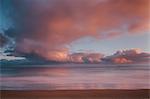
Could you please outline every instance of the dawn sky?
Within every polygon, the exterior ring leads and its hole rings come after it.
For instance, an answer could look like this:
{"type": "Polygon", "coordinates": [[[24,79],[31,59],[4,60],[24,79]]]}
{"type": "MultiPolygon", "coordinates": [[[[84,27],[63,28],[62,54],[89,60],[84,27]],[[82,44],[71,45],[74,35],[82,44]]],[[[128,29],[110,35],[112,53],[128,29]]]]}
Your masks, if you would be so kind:
{"type": "MultiPolygon", "coordinates": [[[[55,58],[61,58],[59,61],[66,57],[66,53],[77,53],[81,52],[84,53],[101,53],[106,55],[110,55],[114,54],[117,50],[126,50],[136,48],[138,48],[145,52],[149,51],[148,43],[149,45],[149,14],[148,12],[149,0],[136,0],[132,1],[128,0],[85,0],[81,1],[79,0],[75,1],[63,0],[2,0],[2,7],[0,15],[0,29],[1,35],[9,40],[10,39],[14,40],[15,43],[14,48],[14,52],[28,54],[34,53],[47,59],[52,60],[55,58]]],[[[5,45],[11,44],[10,42],[5,45]]],[[[1,36],[1,41],[3,39],[1,36]]]]}

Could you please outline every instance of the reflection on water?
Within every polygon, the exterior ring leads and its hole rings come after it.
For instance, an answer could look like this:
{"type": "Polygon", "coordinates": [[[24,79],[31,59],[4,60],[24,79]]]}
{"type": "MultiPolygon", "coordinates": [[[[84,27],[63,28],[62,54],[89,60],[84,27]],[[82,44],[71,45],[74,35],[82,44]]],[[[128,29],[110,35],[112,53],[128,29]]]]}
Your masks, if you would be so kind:
{"type": "Polygon", "coordinates": [[[65,65],[50,65],[32,66],[28,66],[6,67],[2,67],[1,70],[1,77],[0,81],[1,83],[0,87],[4,90],[29,90],[27,89],[34,90],[39,90],[37,89],[44,90],[52,90],[59,89],[57,90],[66,89],[150,89],[150,85],[149,80],[150,79],[149,74],[150,69],[148,65],[111,65],[91,64],[67,64],[65,65]]]}

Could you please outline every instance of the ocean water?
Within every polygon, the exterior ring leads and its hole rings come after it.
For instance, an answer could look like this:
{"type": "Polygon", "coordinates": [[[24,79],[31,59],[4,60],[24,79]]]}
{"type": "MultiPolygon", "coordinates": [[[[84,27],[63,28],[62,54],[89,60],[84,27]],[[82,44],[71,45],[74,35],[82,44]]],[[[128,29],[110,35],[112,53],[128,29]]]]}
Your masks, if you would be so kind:
{"type": "Polygon", "coordinates": [[[120,65],[90,64],[58,64],[56,65],[39,65],[19,66],[9,66],[1,67],[1,71],[0,73],[1,77],[0,82],[0,86],[1,90],[62,90],[81,89],[81,90],[88,89],[150,89],[150,66],[146,64],[136,64],[132,65],[126,64],[120,65]]]}

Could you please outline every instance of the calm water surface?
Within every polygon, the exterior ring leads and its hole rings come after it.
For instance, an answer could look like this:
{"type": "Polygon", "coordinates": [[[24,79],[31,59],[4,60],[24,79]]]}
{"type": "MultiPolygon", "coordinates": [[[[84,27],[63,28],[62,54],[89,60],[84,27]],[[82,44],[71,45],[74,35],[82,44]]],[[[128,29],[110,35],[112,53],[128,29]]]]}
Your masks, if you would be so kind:
{"type": "Polygon", "coordinates": [[[20,66],[15,66],[11,67],[11,66],[1,68],[1,73],[0,86],[2,90],[49,90],[76,89],[150,89],[150,66],[148,65],[119,65],[112,65],[92,64],[61,64],[57,65],[40,65],[20,66]]]}

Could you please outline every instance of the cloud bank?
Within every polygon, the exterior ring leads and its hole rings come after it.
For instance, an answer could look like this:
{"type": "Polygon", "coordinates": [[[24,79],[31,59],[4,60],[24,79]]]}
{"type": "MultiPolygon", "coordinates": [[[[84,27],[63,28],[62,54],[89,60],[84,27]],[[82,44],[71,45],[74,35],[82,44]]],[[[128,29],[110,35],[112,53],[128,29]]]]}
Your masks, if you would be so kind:
{"type": "MultiPolygon", "coordinates": [[[[123,35],[126,33],[134,34],[143,32],[144,31],[148,31],[149,26],[148,22],[149,18],[148,10],[149,6],[149,0],[90,0],[2,0],[3,5],[4,13],[5,14],[10,17],[14,26],[12,30],[7,31],[6,35],[10,37],[15,38],[16,43],[15,48],[15,52],[22,53],[30,54],[34,53],[49,60],[60,61],[64,61],[68,60],[68,56],[69,50],[65,46],[78,39],[87,36],[89,36],[100,39],[117,36],[123,35]],[[8,8],[5,3],[9,3],[8,8]]],[[[80,62],[84,61],[91,62],[98,62],[101,60],[97,60],[102,56],[95,54],[90,54],[86,55],[82,53],[77,53],[70,56],[72,61],[76,61],[80,62]]],[[[114,61],[126,61],[130,62],[131,61],[124,59],[117,59],[114,61]]]]}
{"type": "Polygon", "coordinates": [[[99,53],[75,53],[70,55],[69,56],[69,60],[70,62],[81,63],[100,63],[101,61],[101,57],[102,59],[104,55],[99,53]]]}
{"type": "MultiPolygon", "coordinates": [[[[30,54],[32,53],[26,54],[20,54],[25,56],[19,57],[21,56],[12,56],[8,54],[9,55],[0,55],[0,60],[16,60],[21,59],[28,60],[28,58],[31,62],[32,64],[32,61],[36,61],[36,63],[44,61],[50,63],[48,62],[59,63],[83,63],[96,64],[100,63],[107,64],[131,64],[148,63],[149,65],[150,61],[150,53],[143,52],[139,49],[128,49],[130,50],[126,50],[116,51],[113,55],[105,56],[104,54],[98,53],[75,53],[71,54],[67,53],[67,51],[62,52],[54,50],[55,51],[50,51],[50,55],[38,56],[38,54],[30,54]]],[[[43,54],[45,54],[44,51],[43,54]]]]}
{"type": "Polygon", "coordinates": [[[119,64],[132,63],[149,63],[150,61],[150,54],[145,52],[141,52],[141,50],[139,49],[132,49],[128,50],[118,51],[116,53],[110,56],[105,57],[104,60],[108,62],[119,64]]]}

